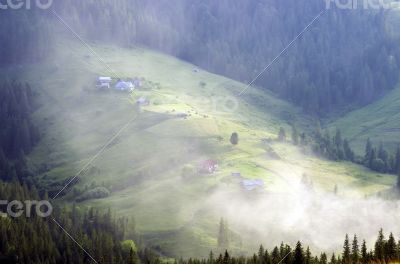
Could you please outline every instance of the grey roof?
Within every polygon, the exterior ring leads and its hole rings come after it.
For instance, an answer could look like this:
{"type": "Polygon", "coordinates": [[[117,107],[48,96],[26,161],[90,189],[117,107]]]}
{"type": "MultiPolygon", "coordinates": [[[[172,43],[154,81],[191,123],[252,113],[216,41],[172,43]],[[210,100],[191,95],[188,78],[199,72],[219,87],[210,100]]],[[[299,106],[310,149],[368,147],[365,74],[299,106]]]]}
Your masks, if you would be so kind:
{"type": "Polygon", "coordinates": [[[128,89],[132,89],[134,88],[134,84],[133,86],[132,82],[127,82],[122,81],[118,82],[115,86],[116,89],[126,90],[128,89]]]}
{"type": "Polygon", "coordinates": [[[252,180],[246,179],[241,181],[242,186],[247,190],[252,190],[258,187],[263,187],[264,185],[264,181],[259,179],[252,180]]]}

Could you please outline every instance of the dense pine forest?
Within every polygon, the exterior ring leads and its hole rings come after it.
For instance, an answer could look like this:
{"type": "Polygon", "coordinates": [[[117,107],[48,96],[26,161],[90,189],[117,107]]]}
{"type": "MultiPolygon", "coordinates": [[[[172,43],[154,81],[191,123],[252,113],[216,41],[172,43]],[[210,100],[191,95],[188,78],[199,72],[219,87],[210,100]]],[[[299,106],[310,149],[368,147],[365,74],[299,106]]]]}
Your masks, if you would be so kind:
{"type": "MultiPolygon", "coordinates": [[[[41,218],[35,214],[35,208],[31,208],[32,215],[28,218],[24,217],[13,218],[9,217],[0,217],[0,263],[94,263],[93,259],[100,263],[158,263],[158,257],[148,250],[140,250],[133,240],[138,241],[133,219],[115,218],[110,211],[102,213],[92,208],[88,210],[78,208],[74,205],[70,208],[56,206],[51,216],[47,218],[41,218]],[[77,243],[70,238],[69,234],[72,234],[77,243]],[[86,254],[80,247],[81,246],[90,253],[86,254]],[[68,230],[68,234],[62,229],[68,230]]],[[[0,182],[0,197],[9,201],[17,200],[19,201],[48,199],[47,194],[40,196],[34,186],[29,186],[17,182],[9,183],[0,182]]]]}
{"type": "Polygon", "coordinates": [[[38,129],[33,123],[31,118],[31,114],[35,109],[34,94],[28,84],[19,83],[14,81],[12,82],[7,81],[0,84],[0,102],[1,106],[0,113],[0,121],[2,125],[0,128],[0,179],[5,180],[20,180],[31,175],[27,169],[26,163],[24,158],[27,153],[28,155],[38,141],[40,137],[38,129]]]}

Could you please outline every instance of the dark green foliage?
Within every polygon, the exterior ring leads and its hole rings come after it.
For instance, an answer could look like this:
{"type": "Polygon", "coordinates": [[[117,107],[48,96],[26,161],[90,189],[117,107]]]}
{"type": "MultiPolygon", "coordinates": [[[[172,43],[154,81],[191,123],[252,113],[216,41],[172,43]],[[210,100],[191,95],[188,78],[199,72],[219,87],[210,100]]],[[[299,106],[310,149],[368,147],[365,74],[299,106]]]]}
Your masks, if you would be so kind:
{"type": "Polygon", "coordinates": [[[312,150],[316,154],[331,160],[339,161],[343,160],[360,163],[372,170],[383,173],[396,173],[399,166],[400,168],[400,147],[394,156],[389,154],[384,148],[383,143],[380,144],[378,149],[374,148],[370,139],[367,140],[365,148],[365,153],[363,158],[356,156],[350,146],[348,140],[342,138],[340,130],[336,130],[335,136],[331,137],[329,132],[327,129],[323,135],[321,129],[317,128],[317,131],[314,133],[312,150]]]}
{"type": "Polygon", "coordinates": [[[383,144],[381,142],[378,149],[374,148],[372,143],[369,138],[366,143],[364,159],[363,160],[363,164],[367,167],[375,171],[383,173],[390,173],[397,174],[398,168],[400,165],[400,152],[399,147],[394,155],[389,154],[384,148],[383,144]]]}
{"type": "Polygon", "coordinates": [[[32,8],[28,10],[24,8],[17,10],[9,9],[7,10],[1,9],[0,22],[2,30],[0,30],[0,66],[12,64],[33,63],[45,58],[51,50],[51,45],[52,43],[49,32],[49,24],[46,18],[45,11],[36,9],[34,4],[32,1],[32,8]]]}
{"type": "MultiPolygon", "coordinates": [[[[294,252],[293,261],[292,263],[295,264],[304,264],[305,262],[304,254],[302,246],[300,241],[298,241],[295,248],[294,252]]],[[[326,258],[326,255],[325,256],[326,258]]]]}
{"type": "Polygon", "coordinates": [[[399,193],[400,191],[400,172],[397,176],[396,189],[399,193]]]}
{"type": "Polygon", "coordinates": [[[359,262],[360,256],[360,252],[358,242],[357,236],[355,234],[354,237],[352,244],[351,255],[351,263],[354,264],[358,264],[359,262]]]}
{"type": "Polygon", "coordinates": [[[361,247],[361,263],[364,264],[368,263],[369,259],[369,255],[368,254],[365,240],[364,239],[361,247]]]}
{"type": "Polygon", "coordinates": [[[234,134],[233,132],[230,138],[230,141],[232,145],[237,145],[239,142],[239,138],[238,133],[234,132],[234,134]]]}
{"type": "Polygon", "coordinates": [[[225,250],[229,248],[229,231],[227,222],[222,218],[221,218],[219,226],[218,241],[218,247],[225,250]]]}
{"type": "Polygon", "coordinates": [[[387,262],[392,261],[396,261],[398,258],[398,253],[397,244],[394,237],[392,233],[390,233],[389,238],[386,245],[385,250],[385,261],[387,262]]]}
{"type": "Polygon", "coordinates": [[[278,135],[278,140],[282,142],[285,142],[286,140],[286,133],[284,128],[282,127],[280,127],[278,135]]]}
{"type": "Polygon", "coordinates": [[[396,153],[394,160],[393,168],[396,173],[399,174],[400,172],[400,144],[397,148],[396,153]]]}
{"type": "Polygon", "coordinates": [[[345,160],[353,162],[355,161],[355,155],[349,144],[347,139],[342,139],[341,130],[337,129],[334,137],[331,137],[329,130],[326,130],[323,136],[321,130],[317,128],[317,130],[314,135],[314,145],[313,149],[314,153],[324,157],[331,160],[340,161],[345,160]]]}
{"type": "Polygon", "coordinates": [[[294,145],[298,145],[299,143],[299,134],[297,130],[295,125],[293,125],[292,128],[292,142],[294,145]]]}
{"type": "Polygon", "coordinates": [[[344,159],[347,160],[354,162],[355,160],[355,155],[349,144],[347,139],[346,138],[343,142],[344,159]]]}
{"type": "Polygon", "coordinates": [[[21,179],[24,177],[29,176],[29,172],[27,171],[24,156],[32,151],[33,148],[39,139],[39,134],[38,130],[34,125],[31,119],[31,114],[35,108],[33,92],[28,84],[23,84],[15,82],[9,82],[7,81],[0,84],[0,134],[0,179],[7,180],[11,180],[14,178],[21,179]]]}
{"type": "Polygon", "coordinates": [[[342,260],[342,264],[350,264],[351,262],[351,257],[350,244],[349,239],[347,234],[346,234],[343,247],[342,260]]]}
{"type": "Polygon", "coordinates": [[[373,150],[372,147],[372,142],[371,144],[370,138],[368,138],[366,144],[365,150],[364,163],[369,163],[371,159],[372,151],[373,150]]]}
{"type": "MultiPolygon", "coordinates": [[[[90,263],[90,259],[52,219],[54,219],[99,262],[108,263],[133,263],[139,263],[138,256],[145,260],[146,253],[142,252],[127,252],[123,250],[121,242],[127,238],[129,222],[126,218],[115,219],[110,212],[102,213],[94,209],[83,211],[74,206],[61,208],[53,204],[54,210],[49,218],[41,218],[35,215],[29,218],[23,217],[16,218],[0,217],[0,263],[90,263]]],[[[29,188],[17,182],[11,183],[0,182],[0,197],[8,197],[8,200],[17,200],[21,201],[46,199],[45,195],[41,198],[34,187],[29,188]]],[[[131,239],[137,239],[135,234],[131,239]]],[[[153,259],[151,263],[157,262],[153,259]]]]}
{"type": "Polygon", "coordinates": [[[387,243],[383,233],[383,232],[382,228],[379,232],[378,238],[376,242],[375,241],[374,255],[375,259],[380,261],[384,261],[385,257],[385,247],[386,243],[387,243]]]}

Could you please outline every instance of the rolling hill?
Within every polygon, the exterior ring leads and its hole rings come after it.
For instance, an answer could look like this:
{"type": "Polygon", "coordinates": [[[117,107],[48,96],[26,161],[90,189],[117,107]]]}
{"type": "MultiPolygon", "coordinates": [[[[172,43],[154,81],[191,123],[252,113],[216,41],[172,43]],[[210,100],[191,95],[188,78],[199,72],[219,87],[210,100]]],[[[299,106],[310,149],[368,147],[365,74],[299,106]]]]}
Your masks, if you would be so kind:
{"type": "Polygon", "coordinates": [[[398,87],[382,98],[366,106],[351,112],[333,122],[330,126],[340,128],[345,136],[359,153],[363,153],[367,139],[369,138],[377,145],[382,141],[387,149],[394,151],[399,143],[400,135],[400,87],[398,87]]]}
{"type": "MultiPolygon", "coordinates": [[[[90,166],[80,174],[73,187],[59,202],[69,203],[86,192],[103,186],[110,192],[106,198],[82,201],[78,206],[96,206],[113,209],[117,215],[135,216],[137,228],[146,244],[169,256],[206,256],[211,249],[216,247],[219,218],[226,217],[231,223],[231,247],[239,253],[251,251],[261,242],[254,239],[253,231],[239,232],[244,226],[225,209],[230,206],[227,197],[242,198],[250,204],[264,199],[274,201],[275,197],[307,198],[308,194],[303,194],[300,183],[305,173],[313,185],[312,195],[328,194],[333,196],[335,184],[339,189],[339,196],[357,199],[373,195],[392,186],[395,181],[395,176],[375,173],[352,163],[327,161],[303,153],[301,149],[289,143],[280,143],[275,140],[281,125],[290,131],[289,124],[294,123],[303,130],[311,129],[313,121],[294,106],[277,98],[272,94],[249,87],[242,97],[237,96],[247,85],[210,73],[172,57],[140,47],[123,49],[116,46],[91,43],[95,55],[79,42],[61,35],[54,50],[44,63],[4,69],[3,73],[29,82],[37,95],[38,108],[33,117],[41,129],[42,139],[28,159],[30,166],[38,175],[35,180],[54,195],[90,161],[90,166]],[[110,75],[115,79],[140,77],[144,85],[131,93],[112,91],[99,91],[95,86],[96,77],[110,75]],[[240,180],[231,175],[236,172],[246,179],[263,179],[264,185],[260,192],[246,192],[240,185],[240,180]],[[210,159],[215,160],[220,168],[213,174],[192,173],[203,162],[210,159]],[[239,133],[239,144],[233,147],[229,140],[232,132],[239,133]],[[141,96],[151,101],[148,106],[138,106],[136,102],[141,96]],[[106,145],[115,134],[119,136],[106,145]]],[[[270,242],[281,241],[281,237],[276,234],[270,242]]],[[[395,99],[392,104],[388,111],[395,112],[395,99]]],[[[345,126],[346,118],[336,124],[345,126]]],[[[289,232],[290,224],[281,230],[289,232]]],[[[377,106],[369,106],[372,110],[381,108],[377,106]]],[[[363,118],[355,117],[360,123],[363,118]]],[[[351,133],[343,129],[347,136],[351,133]]],[[[393,113],[390,118],[397,119],[393,113]]]]}

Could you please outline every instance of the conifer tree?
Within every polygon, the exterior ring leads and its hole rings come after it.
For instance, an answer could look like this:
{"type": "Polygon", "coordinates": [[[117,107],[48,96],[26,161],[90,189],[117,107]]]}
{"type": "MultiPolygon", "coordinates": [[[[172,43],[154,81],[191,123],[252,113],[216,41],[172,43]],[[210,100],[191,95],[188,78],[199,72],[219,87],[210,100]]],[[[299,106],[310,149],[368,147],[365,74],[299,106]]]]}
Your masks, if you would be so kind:
{"type": "Polygon", "coordinates": [[[351,262],[351,254],[349,240],[348,235],[346,234],[344,243],[343,247],[342,262],[344,264],[350,264],[351,262]]]}
{"type": "Polygon", "coordinates": [[[337,264],[337,260],[334,252],[331,257],[330,264],[337,264]]]}
{"type": "Polygon", "coordinates": [[[309,247],[307,247],[305,255],[305,264],[310,264],[311,262],[311,252],[309,247]]]}
{"type": "Polygon", "coordinates": [[[370,138],[368,138],[366,143],[364,159],[364,162],[370,166],[371,156],[372,148],[372,144],[370,140],[370,138]]]}
{"type": "Polygon", "coordinates": [[[398,173],[397,177],[396,188],[399,193],[400,191],[400,173],[398,173]]]}
{"type": "Polygon", "coordinates": [[[281,126],[278,134],[278,140],[282,142],[285,142],[286,140],[286,133],[284,128],[282,127],[281,126]]]}
{"type": "Polygon", "coordinates": [[[306,146],[308,142],[307,141],[307,135],[303,132],[302,134],[301,132],[300,139],[300,143],[302,146],[306,146]]]}
{"type": "Polygon", "coordinates": [[[337,195],[338,193],[338,188],[337,184],[335,184],[334,189],[334,194],[337,195]]]}
{"type": "Polygon", "coordinates": [[[352,244],[352,249],[351,254],[352,264],[358,264],[360,255],[359,249],[358,240],[356,235],[354,235],[354,238],[352,244]]]}
{"type": "Polygon", "coordinates": [[[394,163],[394,171],[396,174],[400,174],[400,145],[398,145],[395,156],[394,163]]]}
{"type": "Polygon", "coordinates": [[[298,145],[299,143],[299,135],[297,129],[295,125],[292,125],[292,142],[294,145],[298,145]]]}
{"type": "Polygon", "coordinates": [[[349,143],[347,139],[346,138],[343,142],[343,146],[345,158],[346,160],[354,162],[352,161],[354,161],[354,157],[355,155],[353,151],[350,147],[349,143]]]}
{"type": "Polygon", "coordinates": [[[220,221],[218,239],[218,247],[222,249],[228,249],[229,247],[229,246],[228,227],[226,221],[222,218],[221,217],[220,221]]]}
{"type": "Polygon", "coordinates": [[[361,263],[363,264],[367,264],[368,262],[368,254],[365,240],[364,239],[361,247],[361,263]]]}
{"type": "Polygon", "coordinates": [[[386,258],[385,259],[388,264],[391,261],[395,261],[398,259],[397,252],[397,247],[396,242],[392,233],[390,233],[385,250],[385,254],[386,258]]]}
{"type": "Polygon", "coordinates": [[[384,230],[380,229],[377,240],[375,243],[375,249],[374,254],[375,259],[380,261],[384,261],[385,251],[385,247],[386,241],[384,236],[383,231],[384,230]]]}
{"type": "Polygon", "coordinates": [[[273,264],[271,258],[270,254],[269,254],[268,250],[265,250],[264,256],[264,260],[263,263],[266,264],[273,264]]]}
{"type": "Polygon", "coordinates": [[[264,253],[265,253],[264,249],[262,245],[261,244],[259,249],[258,256],[258,261],[260,264],[264,264],[264,253]]]}
{"type": "Polygon", "coordinates": [[[281,259],[281,258],[278,247],[276,246],[275,246],[272,252],[271,257],[272,263],[278,263],[281,259]]]}
{"type": "Polygon", "coordinates": [[[323,264],[327,264],[328,263],[327,258],[327,257],[326,253],[321,253],[320,258],[320,262],[318,263],[323,264]]]}
{"type": "Polygon", "coordinates": [[[295,248],[294,255],[293,264],[304,264],[305,262],[303,249],[300,241],[298,241],[295,248]]]}

